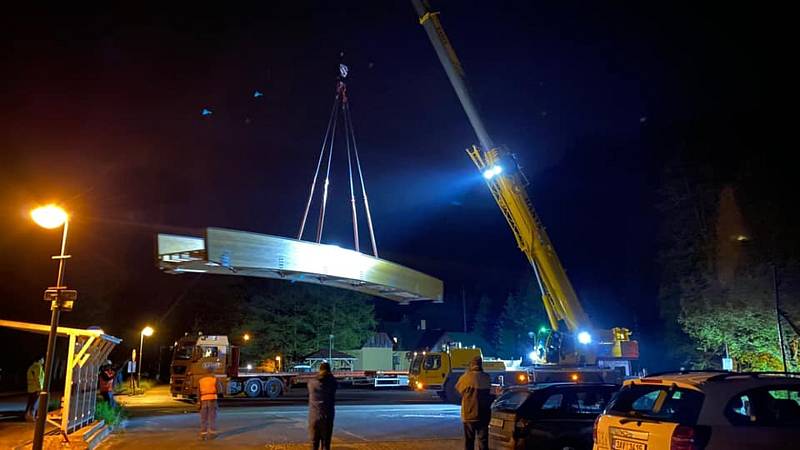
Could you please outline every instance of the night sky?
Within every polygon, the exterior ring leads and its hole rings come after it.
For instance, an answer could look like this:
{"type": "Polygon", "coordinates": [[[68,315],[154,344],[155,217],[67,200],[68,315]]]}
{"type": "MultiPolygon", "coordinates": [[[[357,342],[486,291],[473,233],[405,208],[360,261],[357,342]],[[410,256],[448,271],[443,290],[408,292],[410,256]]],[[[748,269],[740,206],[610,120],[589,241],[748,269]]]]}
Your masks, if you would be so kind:
{"type": "MultiPolygon", "coordinates": [[[[45,323],[50,317],[40,291],[55,279],[55,266],[47,258],[58,247],[58,233],[40,230],[27,219],[28,207],[46,201],[60,201],[74,213],[66,282],[88,296],[111,285],[124,285],[115,311],[128,317],[130,328],[107,331],[133,340],[144,323],[160,316],[182,288],[154,267],[153,241],[156,231],[195,232],[209,225],[287,236],[296,235],[331,104],[341,51],[350,69],[348,90],[381,256],[443,278],[449,302],[429,307],[453,313],[439,327],[459,328],[461,287],[473,298],[484,292],[501,299],[532,274],[505,221],[463,149],[477,141],[409,1],[399,1],[263,2],[258,6],[175,6],[165,3],[154,9],[108,5],[90,10],[34,9],[5,14],[0,20],[2,82],[0,86],[0,202],[4,219],[0,225],[1,317],[45,323]]],[[[758,20],[754,12],[658,4],[441,1],[433,3],[461,59],[493,140],[516,153],[531,183],[528,191],[588,312],[599,326],[626,325],[644,332],[658,320],[656,246],[658,219],[654,205],[663,165],[671,156],[664,139],[680,143],[682,128],[734,129],[761,107],[760,36],[748,23],[758,20]]],[[[337,148],[325,242],[352,246],[343,146],[337,148]]]]}

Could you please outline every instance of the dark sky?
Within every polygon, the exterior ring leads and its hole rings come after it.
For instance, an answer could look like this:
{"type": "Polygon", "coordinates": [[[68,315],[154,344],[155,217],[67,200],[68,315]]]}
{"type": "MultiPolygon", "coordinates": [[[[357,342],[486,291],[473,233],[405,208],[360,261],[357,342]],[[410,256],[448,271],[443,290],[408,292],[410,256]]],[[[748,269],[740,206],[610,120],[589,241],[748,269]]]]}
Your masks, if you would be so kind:
{"type": "MultiPolygon", "coordinates": [[[[259,6],[224,4],[144,8],[109,4],[96,9],[33,9],[6,14],[0,20],[2,82],[0,86],[0,202],[5,219],[0,226],[3,316],[45,322],[48,314],[39,292],[56,274],[46,257],[57,247],[58,234],[37,229],[25,216],[30,205],[56,199],[75,214],[67,282],[85,293],[118,279],[127,287],[119,300],[131,326],[113,333],[127,337],[164,310],[177,289],[153,268],[153,236],[158,230],[191,231],[213,225],[293,237],[297,230],[331,103],[340,51],[351,70],[349,86],[353,116],[382,256],[443,278],[449,294],[487,292],[499,298],[532,275],[502,216],[463,150],[477,140],[408,1],[262,2],[259,6]]],[[[532,183],[528,191],[589,313],[601,325],[646,326],[657,319],[656,214],[653,206],[663,162],[670,157],[660,138],[687,124],[732,127],[761,105],[759,38],[752,26],[756,13],[699,6],[610,2],[433,2],[468,74],[493,140],[514,150],[532,183]]],[[[332,183],[332,205],[324,241],[351,246],[345,163],[339,152],[332,183]]],[[[457,327],[460,301],[438,307],[453,311],[457,327]]]]}

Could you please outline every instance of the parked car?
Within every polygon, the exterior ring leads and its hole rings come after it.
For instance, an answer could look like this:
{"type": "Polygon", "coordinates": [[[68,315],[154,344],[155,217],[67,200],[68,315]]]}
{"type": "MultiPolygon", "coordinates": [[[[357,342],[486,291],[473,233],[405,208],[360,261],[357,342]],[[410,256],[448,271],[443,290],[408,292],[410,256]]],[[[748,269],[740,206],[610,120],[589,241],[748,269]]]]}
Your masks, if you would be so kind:
{"type": "Polygon", "coordinates": [[[592,427],[596,417],[601,413],[614,393],[619,389],[619,385],[603,383],[553,383],[511,387],[504,390],[492,404],[492,415],[489,428],[490,448],[494,449],[589,450],[592,446],[592,427]]]}
{"type": "Polygon", "coordinates": [[[652,375],[641,379],[627,380],[595,424],[595,450],[728,450],[745,449],[750,450],[796,448],[800,442],[800,378],[782,373],[681,372],[652,375]]]}

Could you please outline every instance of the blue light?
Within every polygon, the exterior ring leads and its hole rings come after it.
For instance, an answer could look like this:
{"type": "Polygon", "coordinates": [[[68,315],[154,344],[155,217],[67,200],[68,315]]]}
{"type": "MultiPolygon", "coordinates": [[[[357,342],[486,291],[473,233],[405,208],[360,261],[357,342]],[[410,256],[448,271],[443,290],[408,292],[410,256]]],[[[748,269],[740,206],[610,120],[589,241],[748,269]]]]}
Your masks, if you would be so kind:
{"type": "Polygon", "coordinates": [[[207,116],[212,114],[214,113],[210,110],[206,108],[203,108],[201,112],[201,113],[203,116],[207,116]]]}
{"type": "Polygon", "coordinates": [[[257,90],[256,90],[253,95],[254,98],[256,98],[260,97],[264,95],[263,93],[257,90]]]}
{"type": "Polygon", "coordinates": [[[483,177],[488,180],[490,180],[496,176],[503,172],[503,168],[499,165],[495,165],[487,169],[483,172],[483,177]]]}
{"type": "Polygon", "coordinates": [[[580,344],[582,344],[586,345],[591,343],[592,339],[591,334],[585,331],[583,331],[578,334],[578,340],[580,344]]]}

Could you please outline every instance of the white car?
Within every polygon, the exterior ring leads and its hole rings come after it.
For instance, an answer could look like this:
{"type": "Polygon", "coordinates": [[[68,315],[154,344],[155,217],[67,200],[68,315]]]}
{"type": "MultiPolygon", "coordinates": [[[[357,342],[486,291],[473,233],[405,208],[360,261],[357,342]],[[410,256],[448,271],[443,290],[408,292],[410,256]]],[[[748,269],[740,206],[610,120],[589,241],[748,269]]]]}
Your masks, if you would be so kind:
{"type": "Polygon", "coordinates": [[[594,450],[721,450],[800,449],[800,378],[795,374],[756,372],[678,372],[652,375],[641,379],[627,380],[594,424],[594,450]]]}

